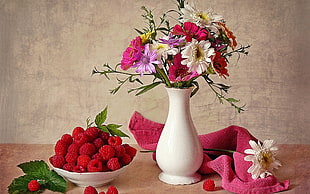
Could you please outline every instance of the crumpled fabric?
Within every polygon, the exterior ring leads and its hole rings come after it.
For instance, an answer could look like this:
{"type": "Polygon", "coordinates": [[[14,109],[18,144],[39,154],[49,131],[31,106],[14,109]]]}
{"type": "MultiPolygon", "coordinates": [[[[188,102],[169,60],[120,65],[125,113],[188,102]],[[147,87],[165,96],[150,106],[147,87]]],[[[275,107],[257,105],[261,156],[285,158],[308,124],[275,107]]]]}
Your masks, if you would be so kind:
{"type": "MultiPolygon", "coordinates": [[[[277,180],[275,176],[269,176],[265,178],[252,179],[252,175],[246,171],[253,163],[244,160],[244,150],[251,149],[249,142],[251,140],[258,141],[255,137],[251,135],[247,129],[233,125],[226,128],[207,134],[199,135],[200,140],[203,148],[208,149],[223,149],[237,151],[232,153],[217,151],[211,151],[205,152],[203,162],[198,172],[202,174],[218,173],[222,179],[222,187],[226,190],[234,193],[247,194],[265,194],[283,191],[288,189],[289,185],[289,180],[286,180],[282,183],[277,180]]],[[[129,129],[140,147],[147,150],[156,150],[157,143],[161,134],[164,124],[152,121],[147,119],[137,112],[134,112],[129,123],[129,129]]],[[[156,160],[154,153],[152,157],[156,160]]]]}

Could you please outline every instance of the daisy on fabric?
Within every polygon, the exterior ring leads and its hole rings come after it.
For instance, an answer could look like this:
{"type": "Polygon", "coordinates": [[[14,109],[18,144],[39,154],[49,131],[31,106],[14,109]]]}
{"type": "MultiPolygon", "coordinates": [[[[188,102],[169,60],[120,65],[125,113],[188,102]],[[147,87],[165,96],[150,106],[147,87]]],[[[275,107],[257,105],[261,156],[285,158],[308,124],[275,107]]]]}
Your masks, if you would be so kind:
{"type": "Polygon", "coordinates": [[[120,74],[121,78],[117,76],[118,86],[110,92],[115,94],[125,82],[142,84],[139,87],[128,90],[128,92],[136,92],[136,96],[142,94],[164,83],[165,87],[183,88],[194,87],[191,97],[200,89],[199,79],[208,85],[221,103],[226,102],[233,106],[239,112],[243,111],[243,106],[235,105],[240,101],[230,97],[226,97],[230,86],[220,83],[214,82],[212,76],[218,77],[226,79],[229,75],[229,58],[237,53],[239,59],[240,54],[248,55],[246,49],[251,46],[241,46],[237,49],[237,45],[236,37],[228,27],[223,17],[213,13],[212,8],[205,11],[199,11],[184,0],[177,0],[177,9],[170,9],[161,15],[157,21],[154,16],[152,10],[142,6],[141,8],[145,13],[141,15],[145,19],[148,26],[140,30],[135,28],[139,35],[132,39],[128,47],[124,49],[120,63],[114,68],[107,64],[103,65],[104,69],[102,72],[96,68],[93,70],[93,74],[103,74],[109,80],[109,74],[120,74]],[[152,83],[145,83],[141,78],[146,76],[153,76],[152,83]]]}
{"type": "Polygon", "coordinates": [[[256,143],[255,141],[251,140],[250,139],[249,143],[252,149],[247,149],[243,152],[250,155],[245,156],[244,160],[246,161],[250,161],[254,164],[249,168],[247,172],[252,174],[252,178],[255,179],[260,178],[264,178],[266,177],[274,174],[273,169],[278,169],[281,165],[280,161],[278,161],[275,157],[277,153],[278,149],[275,145],[275,144],[274,140],[264,140],[263,144],[259,141],[256,143]]]}

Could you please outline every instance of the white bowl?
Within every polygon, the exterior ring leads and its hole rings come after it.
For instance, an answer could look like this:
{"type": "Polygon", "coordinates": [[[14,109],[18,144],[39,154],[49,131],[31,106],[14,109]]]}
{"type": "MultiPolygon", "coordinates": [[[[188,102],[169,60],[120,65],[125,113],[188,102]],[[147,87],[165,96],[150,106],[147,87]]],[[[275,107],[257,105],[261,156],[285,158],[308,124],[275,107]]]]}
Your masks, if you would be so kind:
{"type": "Polygon", "coordinates": [[[108,183],[115,179],[118,176],[129,166],[127,165],[119,169],[114,171],[102,172],[86,172],[84,173],[70,172],[63,169],[53,167],[53,168],[57,173],[65,178],[71,182],[81,187],[93,186],[94,187],[99,187],[108,183]]]}

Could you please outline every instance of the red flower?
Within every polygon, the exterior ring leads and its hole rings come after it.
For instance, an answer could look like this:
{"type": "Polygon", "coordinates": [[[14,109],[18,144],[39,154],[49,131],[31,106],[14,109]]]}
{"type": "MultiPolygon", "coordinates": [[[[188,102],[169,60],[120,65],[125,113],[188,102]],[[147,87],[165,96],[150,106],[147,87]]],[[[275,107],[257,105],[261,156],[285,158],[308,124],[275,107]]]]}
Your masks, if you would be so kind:
{"type": "Polygon", "coordinates": [[[213,68],[219,76],[223,76],[225,78],[226,78],[225,76],[229,76],[228,71],[226,68],[227,66],[227,62],[225,58],[221,56],[221,53],[220,52],[216,52],[216,53],[213,57],[212,62],[213,68]]]}
{"type": "Polygon", "coordinates": [[[188,72],[189,69],[186,65],[182,65],[181,62],[183,59],[180,53],[178,53],[178,54],[174,56],[174,64],[171,65],[169,69],[169,76],[168,76],[170,81],[175,82],[184,81],[188,81],[193,78],[198,76],[200,75],[196,72],[188,72]]]}
{"type": "Polygon", "coordinates": [[[123,70],[127,70],[128,69],[133,65],[133,63],[139,60],[140,60],[141,56],[142,56],[142,52],[144,48],[143,43],[142,45],[142,40],[140,36],[139,36],[132,40],[130,46],[124,51],[122,60],[121,61],[121,67],[123,70]]]}
{"type": "Polygon", "coordinates": [[[198,40],[198,41],[205,40],[208,38],[209,34],[207,30],[202,28],[201,28],[195,24],[190,22],[185,22],[183,28],[179,25],[175,25],[172,32],[173,35],[183,35],[186,37],[186,41],[189,42],[191,42],[193,37],[194,38],[198,40]]]}
{"type": "Polygon", "coordinates": [[[227,26],[223,23],[219,22],[218,23],[221,28],[223,33],[225,34],[229,41],[229,46],[234,50],[237,45],[236,38],[233,34],[233,32],[229,30],[227,26]]]}

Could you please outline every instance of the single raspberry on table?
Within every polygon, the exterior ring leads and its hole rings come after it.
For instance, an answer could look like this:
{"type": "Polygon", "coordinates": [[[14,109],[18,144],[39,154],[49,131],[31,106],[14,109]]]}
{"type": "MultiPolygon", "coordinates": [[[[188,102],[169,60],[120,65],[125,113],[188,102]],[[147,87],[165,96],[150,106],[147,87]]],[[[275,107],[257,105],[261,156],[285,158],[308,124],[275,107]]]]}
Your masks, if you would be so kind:
{"type": "Polygon", "coordinates": [[[97,190],[95,190],[97,189],[92,186],[87,186],[84,190],[84,194],[98,194],[97,190]]]}
{"type": "Polygon", "coordinates": [[[113,171],[117,170],[121,168],[121,164],[119,163],[119,159],[115,157],[113,158],[112,158],[106,163],[108,164],[106,164],[109,169],[113,171]]]}
{"type": "Polygon", "coordinates": [[[116,187],[114,186],[109,186],[107,191],[106,194],[118,194],[118,191],[116,187]]]}
{"type": "Polygon", "coordinates": [[[31,180],[28,184],[28,190],[31,191],[36,191],[40,190],[40,185],[37,180],[31,180]]]}
{"type": "Polygon", "coordinates": [[[65,163],[65,159],[64,156],[59,155],[55,155],[51,157],[50,156],[49,160],[52,165],[57,168],[62,168],[65,163]]]}
{"type": "Polygon", "coordinates": [[[67,152],[72,152],[79,153],[79,145],[74,143],[73,143],[70,145],[69,146],[67,150],[67,152]]]}
{"type": "Polygon", "coordinates": [[[79,155],[77,154],[79,153],[73,152],[68,152],[65,157],[66,162],[69,163],[75,163],[76,162],[79,155]]]}
{"type": "Polygon", "coordinates": [[[84,133],[81,133],[77,135],[74,139],[74,143],[75,143],[79,146],[81,146],[89,141],[89,137],[84,133]]]}
{"type": "Polygon", "coordinates": [[[87,155],[91,156],[96,153],[96,146],[92,143],[86,143],[82,145],[81,146],[79,150],[79,154],[82,155],[87,155]]]}
{"type": "Polygon", "coordinates": [[[67,152],[68,147],[68,143],[67,145],[63,140],[58,140],[56,143],[55,147],[54,148],[55,153],[56,155],[60,155],[65,156],[67,152]]]}
{"type": "Polygon", "coordinates": [[[100,130],[96,127],[90,127],[85,130],[85,134],[89,137],[90,141],[91,141],[98,137],[100,130]]]}
{"type": "Polygon", "coordinates": [[[103,164],[101,160],[97,159],[94,159],[90,161],[87,166],[87,171],[90,172],[101,172],[103,169],[103,164]]]}
{"type": "Polygon", "coordinates": [[[215,185],[214,181],[210,179],[206,179],[203,183],[203,189],[207,191],[214,191],[215,189],[215,185]]]}
{"type": "Polygon", "coordinates": [[[71,135],[69,134],[64,134],[63,136],[62,134],[61,140],[65,142],[63,143],[67,143],[65,144],[69,145],[73,143],[73,139],[71,135]]]}
{"type": "Polygon", "coordinates": [[[63,165],[63,169],[70,172],[74,172],[73,171],[75,167],[75,163],[66,163],[63,165]]]}
{"type": "Polygon", "coordinates": [[[87,166],[89,162],[91,159],[89,155],[82,155],[78,156],[77,161],[77,165],[79,166],[83,166],[81,167],[87,168],[87,166]]]}
{"type": "Polygon", "coordinates": [[[107,161],[113,157],[115,156],[115,152],[114,148],[110,145],[106,145],[102,146],[99,150],[99,152],[104,160],[107,161]]]}
{"type": "Polygon", "coordinates": [[[73,129],[72,136],[74,138],[76,138],[78,134],[83,133],[84,133],[84,129],[81,127],[77,127],[73,129]]]}
{"type": "Polygon", "coordinates": [[[126,151],[126,153],[130,155],[132,159],[134,157],[135,157],[137,150],[133,147],[127,144],[125,144],[123,145],[126,151]]]}
{"type": "Polygon", "coordinates": [[[110,136],[108,140],[108,144],[112,146],[122,145],[120,144],[122,144],[122,140],[121,137],[117,136],[110,136]]]}

